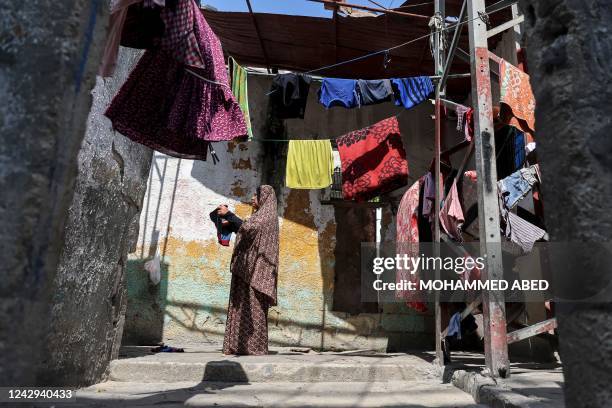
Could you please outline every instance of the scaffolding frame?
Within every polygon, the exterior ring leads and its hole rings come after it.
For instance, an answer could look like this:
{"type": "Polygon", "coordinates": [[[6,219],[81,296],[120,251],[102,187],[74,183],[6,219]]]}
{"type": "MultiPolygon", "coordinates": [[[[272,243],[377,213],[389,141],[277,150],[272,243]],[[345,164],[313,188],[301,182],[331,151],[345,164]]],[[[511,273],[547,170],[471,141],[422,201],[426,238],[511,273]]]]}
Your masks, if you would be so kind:
{"type": "MultiPolygon", "coordinates": [[[[503,7],[511,6],[513,19],[489,30],[487,26],[485,0],[463,0],[458,23],[454,28],[452,41],[446,51],[442,46],[442,34],[436,30],[433,41],[435,74],[440,76],[435,92],[435,137],[434,144],[436,184],[434,214],[434,240],[438,245],[441,241],[439,217],[441,197],[443,193],[440,178],[441,146],[443,117],[441,104],[454,105],[445,100],[445,88],[454,56],[470,61],[472,106],[474,110],[474,138],[463,160],[463,167],[474,152],[477,176],[479,237],[481,254],[486,255],[482,279],[503,279],[503,272],[500,228],[500,218],[497,191],[497,179],[493,106],[491,87],[491,74],[498,74],[490,65],[490,59],[499,64],[500,58],[488,49],[488,38],[510,29],[514,30],[517,53],[520,48],[518,41],[520,34],[519,24],[524,21],[515,0],[505,1],[503,7]],[[469,54],[458,47],[462,27],[467,19],[469,40],[469,54]]],[[[557,324],[554,318],[508,333],[506,318],[504,293],[500,291],[485,291],[480,298],[470,304],[462,314],[462,320],[482,303],[486,373],[493,377],[510,377],[510,368],[507,345],[557,328],[557,324]]],[[[446,331],[442,329],[442,322],[440,299],[436,293],[435,310],[436,359],[439,365],[445,365],[443,345],[446,331]]],[[[445,21],[445,0],[435,0],[435,17],[445,21]]]]}

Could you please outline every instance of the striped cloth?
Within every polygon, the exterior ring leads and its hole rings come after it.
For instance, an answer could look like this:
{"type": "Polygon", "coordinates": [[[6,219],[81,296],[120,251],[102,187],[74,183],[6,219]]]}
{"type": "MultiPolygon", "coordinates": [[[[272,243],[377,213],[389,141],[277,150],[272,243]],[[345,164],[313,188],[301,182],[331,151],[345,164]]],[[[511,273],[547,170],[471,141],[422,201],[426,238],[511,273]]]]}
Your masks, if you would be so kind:
{"type": "Polygon", "coordinates": [[[508,211],[506,221],[506,227],[505,236],[513,242],[519,245],[525,253],[531,252],[535,242],[542,239],[546,235],[546,231],[534,225],[515,214],[508,211]]]}
{"type": "Polygon", "coordinates": [[[421,76],[420,77],[396,78],[391,79],[392,87],[394,91],[395,103],[398,106],[402,106],[407,109],[410,109],[419,104],[425,101],[434,90],[434,86],[429,76],[421,76]]]}

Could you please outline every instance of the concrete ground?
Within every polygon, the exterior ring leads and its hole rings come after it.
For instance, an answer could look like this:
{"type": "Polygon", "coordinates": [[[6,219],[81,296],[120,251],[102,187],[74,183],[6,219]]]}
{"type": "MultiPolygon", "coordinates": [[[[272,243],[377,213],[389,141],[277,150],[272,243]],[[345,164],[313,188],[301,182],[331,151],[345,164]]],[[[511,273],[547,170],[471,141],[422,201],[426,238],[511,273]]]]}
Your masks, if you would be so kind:
{"type": "Polygon", "coordinates": [[[499,379],[495,381],[480,374],[485,366],[483,354],[464,352],[454,352],[453,357],[453,363],[444,368],[444,374],[445,382],[450,382],[464,391],[471,394],[476,401],[497,407],[512,408],[516,407],[543,408],[564,408],[565,404],[563,391],[564,381],[562,366],[558,363],[535,363],[523,361],[511,361],[511,376],[506,379],[499,379]]]}
{"type": "MultiPolygon", "coordinates": [[[[364,351],[337,353],[296,352],[289,349],[275,349],[269,356],[223,356],[218,349],[186,348],[185,353],[162,353],[150,355],[145,348],[124,349],[123,358],[112,362],[109,382],[99,384],[77,391],[77,406],[82,407],[352,407],[436,407],[440,408],[479,407],[470,395],[447,383],[443,383],[426,355],[386,354],[364,351]]],[[[55,407],[75,407],[74,403],[55,407]]]]}

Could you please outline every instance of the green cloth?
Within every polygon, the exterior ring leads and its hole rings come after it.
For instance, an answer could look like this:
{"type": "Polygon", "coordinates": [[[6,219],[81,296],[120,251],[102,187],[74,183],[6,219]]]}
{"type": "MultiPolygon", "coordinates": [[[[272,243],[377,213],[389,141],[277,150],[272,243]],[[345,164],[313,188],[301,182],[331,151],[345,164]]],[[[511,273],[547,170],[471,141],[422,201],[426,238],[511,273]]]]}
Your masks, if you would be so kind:
{"type": "Polygon", "coordinates": [[[332,184],[333,162],[332,148],[330,140],[289,140],[286,170],[286,186],[290,188],[301,189],[320,189],[328,187],[332,184]]]}
{"type": "Polygon", "coordinates": [[[234,59],[230,57],[232,81],[231,88],[234,95],[243,113],[247,129],[248,136],[248,140],[251,140],[253,136],[249,110],[248,97],[248,92],[247,71],[237,63],[234,59]]]}

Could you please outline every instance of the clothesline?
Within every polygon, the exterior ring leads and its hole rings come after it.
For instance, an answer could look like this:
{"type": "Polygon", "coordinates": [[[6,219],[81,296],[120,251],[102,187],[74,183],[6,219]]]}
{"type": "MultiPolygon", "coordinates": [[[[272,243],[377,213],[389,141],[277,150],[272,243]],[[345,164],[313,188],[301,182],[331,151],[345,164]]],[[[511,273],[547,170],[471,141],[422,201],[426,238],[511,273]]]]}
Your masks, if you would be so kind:
{"type": "MultiPolygon", "coordinates": [[[[251,68],[245,67],[249,75],[264,76],[275,76],[279,74],[272,73],[262,72],[254,70],[251,68]]],[[[451,74],[447,77],[451,78],[466,78],[471,77],[471,73],[462,73],[458,74],[451,74]]],[[[311,80],[321,82],[326,78],[319,76],[310,76],[311,80]]],[[[441,75],[430,75],[429,78],[433,80],[441,79],[441,75]]]]}
{"type": "MultiPolygon", "coordinates": [[[[488,12],[480,13],[477,17],[453,24],[450,25],[439,30],[432,31],[428,34],[418,37],[400,44],[384,49],[379,50],[365,55],[344,61],[314,69],[303,73],[309,75],[313,73],[347,64],[369,58],[376,55],[383,54],[421,40],[443,32],[443,31],[452,29],[458,26],[463,25],[475,20],[480,19],[484,16],[489,16],[513,5],[515,3],[509,3],[497,9],[492,10],[488,12]]],[[[501,0],[488,7],[493,8],[497,5],[506,1],[507,0],[501,0]]]]}

